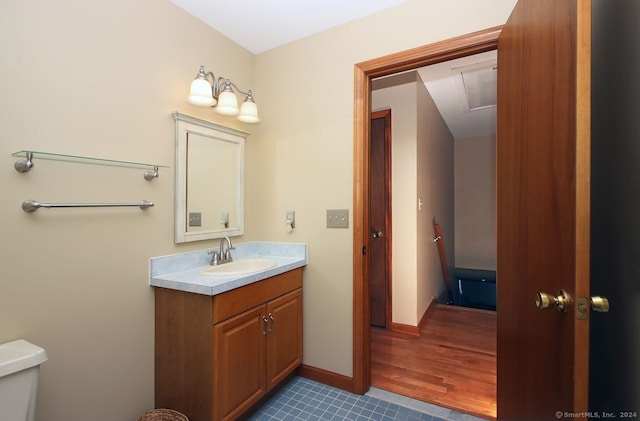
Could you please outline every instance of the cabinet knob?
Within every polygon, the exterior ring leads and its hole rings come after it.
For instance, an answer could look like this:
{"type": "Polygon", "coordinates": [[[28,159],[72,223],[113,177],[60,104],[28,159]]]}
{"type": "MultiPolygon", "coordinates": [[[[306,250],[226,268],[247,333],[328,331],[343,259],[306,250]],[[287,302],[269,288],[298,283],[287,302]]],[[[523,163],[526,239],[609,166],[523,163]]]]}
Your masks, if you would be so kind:
{"type": "Polygon", "coordinates": [[[269,322],[266,316],[263,315],[262,318],[265,325],[265,327],[263,331],[263,336],[266,336],[269,330],[268,327],[269,322]]]}

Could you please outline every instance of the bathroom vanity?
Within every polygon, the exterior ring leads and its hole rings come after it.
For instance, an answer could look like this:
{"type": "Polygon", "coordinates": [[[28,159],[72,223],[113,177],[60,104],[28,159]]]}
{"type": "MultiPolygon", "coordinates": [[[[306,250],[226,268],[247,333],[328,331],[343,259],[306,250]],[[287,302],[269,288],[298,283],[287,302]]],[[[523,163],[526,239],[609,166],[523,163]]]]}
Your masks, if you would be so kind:
{"type": "MultiPolygon", "coordinates": [[[[287,245],[305,247],[298,257],[273,255],[285,253],[266,248],[273,243],[258,243],[258,248],[263,247],[262,252],[250,251],[256,244],[251,242],[248,247],[236,246],[239,255],[268,256],[276,262],[275,267],[256,273],[210,277],[202,275],[202,270],[179,268],[178,272],[160,274],[152,258],[150,282],[155,288],[155,403],[157,408],[171,408],[184,413],[192,420],[233,420],[242,414],[299,366],[302,361],[302,268],[306,263],[306,245],[287,245]],[[202,285],[211,283],[209,290],[202,285]]],[[[197,256],[182,256],[182,260],[190,260],[197,256]]],[[[202,258],[207,259],[207,255],[200,252],[202,258]]]]}

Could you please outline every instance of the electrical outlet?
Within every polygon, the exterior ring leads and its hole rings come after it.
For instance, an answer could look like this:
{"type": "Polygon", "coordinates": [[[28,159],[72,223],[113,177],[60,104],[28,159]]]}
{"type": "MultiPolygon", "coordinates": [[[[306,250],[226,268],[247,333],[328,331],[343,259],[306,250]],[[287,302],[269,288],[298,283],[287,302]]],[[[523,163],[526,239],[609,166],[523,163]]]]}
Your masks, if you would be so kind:
{"type": "Polygon", "coordinates": [[[327,209],[327,228],[349,228],[349,209],[327,209]]]}
{"type": "Polygon", "coordinates": [[[286,223],[291,225],[292,228],[295,228],[295,210],[287,210],[286,213],[286,223]]]}
{"type": "Polygon", "coordinates": [[[200,227],[201,225],[201,212],[190,212],[189,215],[188,225],[191,227],[200,227]]]}

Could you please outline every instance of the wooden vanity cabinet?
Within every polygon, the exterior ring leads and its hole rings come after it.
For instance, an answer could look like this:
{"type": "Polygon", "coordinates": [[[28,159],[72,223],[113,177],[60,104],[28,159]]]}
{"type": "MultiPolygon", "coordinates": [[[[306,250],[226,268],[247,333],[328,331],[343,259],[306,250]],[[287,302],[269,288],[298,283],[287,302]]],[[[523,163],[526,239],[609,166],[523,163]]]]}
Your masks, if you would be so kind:
{"type": "Polygon", "coordinates": [[[243,413],[302,363],[302,270],[301,268],[211,297],[175,290],[156,288],[156,407],[172,408],[183,412],[193,421],[233,420],[243,413]]]}

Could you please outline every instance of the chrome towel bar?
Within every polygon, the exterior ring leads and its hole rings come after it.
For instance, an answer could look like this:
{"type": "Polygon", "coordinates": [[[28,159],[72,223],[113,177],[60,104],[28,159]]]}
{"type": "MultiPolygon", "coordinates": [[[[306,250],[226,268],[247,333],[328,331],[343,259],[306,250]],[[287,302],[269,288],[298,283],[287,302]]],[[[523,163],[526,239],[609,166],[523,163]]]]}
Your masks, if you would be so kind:
{"type": "Polygon", "coordinates": [[[150,207],[154,206],[154,203],[145,200],[135,203],[40,203],[34,200],[30,199],[24,201],[22,204],[22,209],[26,212],[33,212],[42,207],[45,208],[64,208],[87,207],[138,207],[143,210],[145,210],[150,207]]]}

